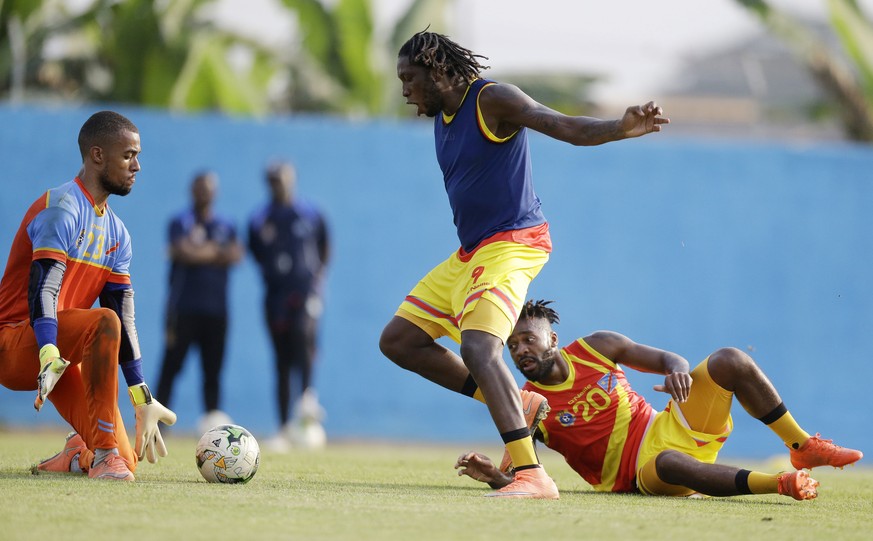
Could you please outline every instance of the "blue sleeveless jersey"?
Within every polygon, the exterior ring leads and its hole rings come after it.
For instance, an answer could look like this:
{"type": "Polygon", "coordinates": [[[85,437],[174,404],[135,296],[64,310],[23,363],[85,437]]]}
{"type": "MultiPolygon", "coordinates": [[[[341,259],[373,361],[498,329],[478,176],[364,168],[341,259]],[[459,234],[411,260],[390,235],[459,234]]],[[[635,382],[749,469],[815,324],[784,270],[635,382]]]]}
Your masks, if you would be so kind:
{"type": "Polygon", "coordinates": [[[477,98],[485,86],[497,83],[479,78],[470,85],[458,111],[451,118],[443,114],[436,116],[434,127],[437,160],[441,168],[459,239],[464,250],[471,251],[483,240],[499,232],[521,229],[542,224],[546,221],[541,211],[541,204],[533,189],[528,141],[525,127],[505,139],[496,138],[480,121],[477,98]]]}

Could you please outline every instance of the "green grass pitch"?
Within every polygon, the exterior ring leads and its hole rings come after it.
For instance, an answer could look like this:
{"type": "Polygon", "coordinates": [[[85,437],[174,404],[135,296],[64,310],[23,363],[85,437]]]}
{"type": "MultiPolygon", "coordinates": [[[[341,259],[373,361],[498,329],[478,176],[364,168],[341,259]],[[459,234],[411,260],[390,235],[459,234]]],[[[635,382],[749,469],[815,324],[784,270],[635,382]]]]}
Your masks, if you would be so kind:
{"type": "MultiPolygon", "coordinates": [[[[657,540],[661,539],[752,540],[868,540],[873,529],[873,469],[862,465],[839,470],[815,469],[812,476],[822,481],[818,500],[801,502],[775,495],[692,500],[594,493],[553,451],[540,451],[542,459],[562,491],[560,501],[496,500],[481,497],[488,488],[466,477],[458,478],[452,468],[455,458],[470,447],[461,445],[430,446],[417,444],[332,442],[324,451],[277,454],[262,450],[260,471],[248,485],[213,485],[202,480],[194,464],[195,439],[173,434],[166,439],[171,454],[156,465],[142,463],[136,472],[137,483],[95,482],[79,476],[30,474],[30,465],[59,451],[64,433],[0,430],[0,492],[3,500],[0,538],[7,541],[40,539],[69,541],[136,540],[376,540],[380,541],[469,540],[657,540]]],[[[499,459],[499,447],[477,449],[499,459]]],[[[725,461],[772,471],[771,466],[725,461]]]]}

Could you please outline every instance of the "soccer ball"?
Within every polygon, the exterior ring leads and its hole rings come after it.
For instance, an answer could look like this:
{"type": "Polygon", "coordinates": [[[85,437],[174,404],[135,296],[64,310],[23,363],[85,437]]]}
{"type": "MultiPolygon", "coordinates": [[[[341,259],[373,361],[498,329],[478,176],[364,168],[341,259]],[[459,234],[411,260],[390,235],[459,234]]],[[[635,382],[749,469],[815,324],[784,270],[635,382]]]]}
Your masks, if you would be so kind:
{"type": "Polygon", "coordinates": [[[260,449],[256,440],[248,430],[238,425],[227,424],[213,427],[203,434],[196,447],[196,461],[198,469],[206,481],[216,483],[246,483],[253,478],[259,466],[260,449]]]}

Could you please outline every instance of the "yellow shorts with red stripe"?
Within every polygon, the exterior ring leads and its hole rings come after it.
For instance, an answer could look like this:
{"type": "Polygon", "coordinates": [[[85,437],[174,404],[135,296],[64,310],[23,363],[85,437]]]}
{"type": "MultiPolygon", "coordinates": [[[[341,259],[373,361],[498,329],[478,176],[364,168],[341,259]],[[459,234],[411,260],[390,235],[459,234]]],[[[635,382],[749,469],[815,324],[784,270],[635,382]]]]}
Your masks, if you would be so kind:
{"type": "Polygon", "coordinates": [[[691,371],[692,382],[688,400],[679,407],[671,398],[664,411],[657,413],[653,422],[643,439],[638,453],[637,466],[637,486],[642,493],[652,495],[680,496],[692,494],[693,490],[665,483],[659,479],[655,471],[655,459],[662,451],[669,450],[679,451],[704,463],[714,463],[720,450],[733,428],[732,418],[729,412],[733,394],[721,387],[712,380],[706,367],[706,359],[691,371]],[[692,414],[704,413],[709,424],[720,428],[712,433],[698,431],[691,428],[683,410],[692,414]]]}
{"type": "Polygon", "coordinates": [[[514,327],[531,282],[549,259],[549,252],[515,242],[498,241],[486,244],[467,254],[456,252],[429,272],[412,290],[397,310],[396,315],[410,321],[420,327],[432,337],[448,336],[460,344],[461,330],[480,330],[496,336],[505,342],[514,327]]]}

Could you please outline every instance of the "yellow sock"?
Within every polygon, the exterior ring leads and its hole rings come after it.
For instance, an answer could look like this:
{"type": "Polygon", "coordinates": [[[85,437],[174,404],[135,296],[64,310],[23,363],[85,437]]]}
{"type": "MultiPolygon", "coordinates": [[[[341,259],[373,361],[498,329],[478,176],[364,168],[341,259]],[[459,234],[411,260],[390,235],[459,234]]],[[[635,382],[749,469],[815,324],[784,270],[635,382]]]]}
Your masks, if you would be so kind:
{"type": "Polygon", "coordinates": [[[780,437],[787,446],[793,449],[798,449],[811,436],[803,430],[793,418],[790,412],[786,411],[783,415],[773,422],[767,425],[770,429],[780,437]]]}
{"type": "Polygon", "coordinates": [[[749,473],[747,481],[752,494],[769,494],[778,492],[778,475],[774,474],[767,474],[753,471],[749,473]]]}
{"type": "Polygon", "coordinates": [[[529,435],[520,439],[508,442],[505,444],[507,452],[509,453],[514,468],[538,464],[539,462],[535,452],[532,438],[529,435]]]}
{"type": "Polygon", "coordinates": [[[486,401],[481,389],[477,388],[472,397],[477,400],[483,403],[486,403],[486,401]]]}

